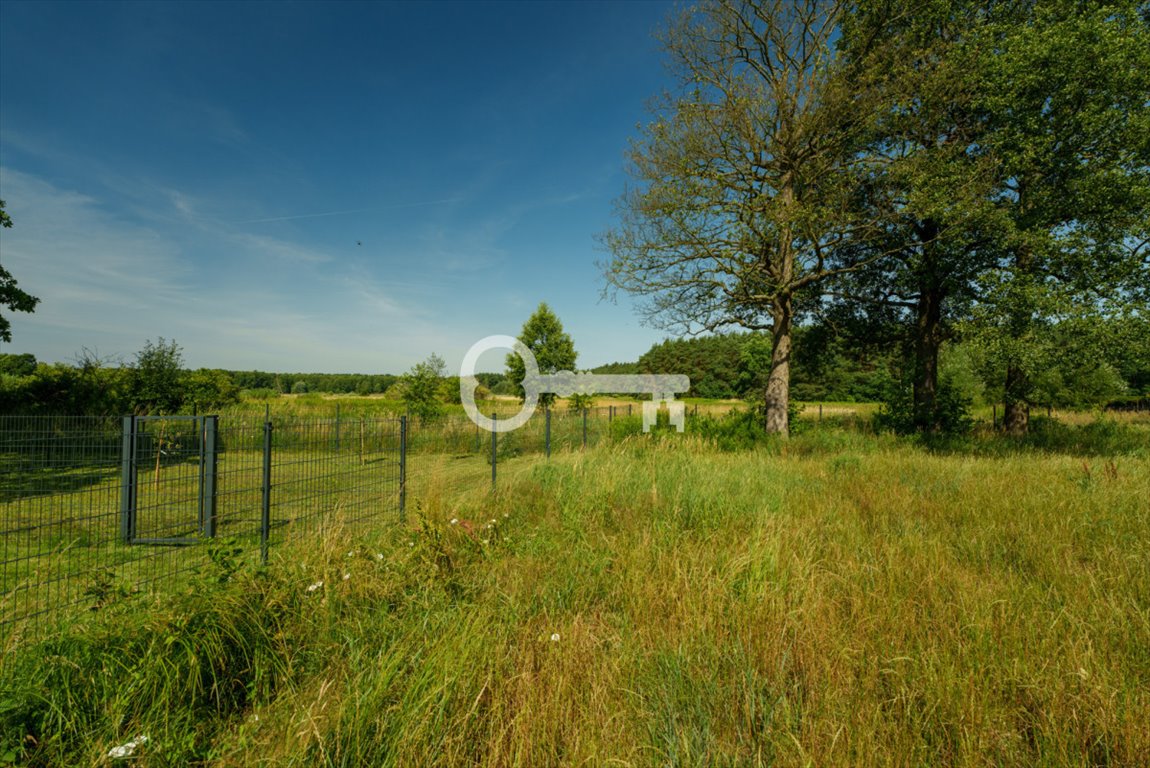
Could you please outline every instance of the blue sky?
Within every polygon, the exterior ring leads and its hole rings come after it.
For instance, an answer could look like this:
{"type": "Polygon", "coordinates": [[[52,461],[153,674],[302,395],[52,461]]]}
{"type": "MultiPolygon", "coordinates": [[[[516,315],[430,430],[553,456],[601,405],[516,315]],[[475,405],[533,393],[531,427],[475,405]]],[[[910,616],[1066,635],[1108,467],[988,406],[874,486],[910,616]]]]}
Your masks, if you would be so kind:
{"type": "MultiPolygon", "coordinates": [[[[665,334],[642,326],[626,301],[602,302],[596,235],[612,225],[613,203],[626,187],[625,152],[650,99],[671,84],[654,34],[673,7],[670,2],[469,3],[53,3],[0,1],[0,193],[16,226],[0,235],[0,262],[42,303],[34,315],[11,314],[14,341],[0,352],[31,352],[43,361],[70,361],[85,347],[102,357],[130,357],[148,338],[175,338],[190,367],[303,371],[399,373],[436,351],[454,368],[472,343],[489,334],[516,334],[540,300],[551,304],[576,342],[580,367],[636,358],[665,334]]],[[[487,353],[481,367],[501,368],[498,353],[487,353]]]]}

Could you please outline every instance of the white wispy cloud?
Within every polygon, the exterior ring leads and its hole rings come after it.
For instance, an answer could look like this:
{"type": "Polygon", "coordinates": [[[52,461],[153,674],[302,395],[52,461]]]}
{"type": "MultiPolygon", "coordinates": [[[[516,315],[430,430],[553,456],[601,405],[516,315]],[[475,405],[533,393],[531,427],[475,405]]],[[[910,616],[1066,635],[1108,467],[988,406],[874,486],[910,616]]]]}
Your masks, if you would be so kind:
{"type": "Polygon", "coordinates": [[[461,198],[456,197],[442,199],[378,205],[366,207],[335,211],[313,212],[260,218],[256,218],[233,222],[236,226],[254,224],[280,222],[337,216],[376,211],[397,210],[450,204],[459,202],[461,198]]]}
{"type": "Polygon", "coordinates": [[[222,232],[222,236],[233,243],[256,254],[287,262],[305,264],[322,264],[332,260],[332,255],[321,250],[285,240],[267,236],[244,233],[222,232]]]}
{"type": "MultiPolygon", "coordinates": [[[[187,264],[181,261],[178,248],[156,232],[118,222],[90,196],[55,188],[47,182],[8,167],[0,170],[0,190],[17,225],[4,234],[3,256],[30,292],[63,296],[67,306],[45,304],[37,311],[52,319],[62,312],[75,317],[77,306],[97,302],[129,302],[147,308],[180,300],[190,273],[187,264]]],[[[80,318],[85,324],[100,323],[106,318],[93,312],[80,318]]]]}
{"type": "Polygon", "coordinates": [[[426,356],[428,349],[444,349],[446,336],[434,316],[400,297],[434,289],[436,284],[382,279],[361,263],[341,261],[322,249],[287,239],[239,231],[205,214],[206,205],[192,195],[171,188],[158,195],[155,215],[138,221],[118,217],[96,196],[69,191],[18,169],[1,168],[0,194],[17,225],[3,233],[2,260],[26,289],[43,300],[34,314],[13,316],[15,351],[31,351],[44,360],[70,361],[82,348],[99,349],[114,357],[128,357],[148,338],[163,336],[178,340],[190,365],[279,370],[397,371],[426,356]]]}

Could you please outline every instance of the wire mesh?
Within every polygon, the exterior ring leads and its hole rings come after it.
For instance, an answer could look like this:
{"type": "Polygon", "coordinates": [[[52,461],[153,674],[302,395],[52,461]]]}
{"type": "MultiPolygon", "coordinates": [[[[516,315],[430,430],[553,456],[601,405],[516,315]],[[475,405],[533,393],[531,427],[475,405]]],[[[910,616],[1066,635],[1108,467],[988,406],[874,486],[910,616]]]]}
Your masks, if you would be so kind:
{"type": "Polygon", "coordinates": [[[82,603],[98,585],[89,582],[88,575],[116,561],[119,530],[119,475],[121,463],[121,431],[118,419],[60,416],[44,417],[0,416],[0,554],[3,564],[0,573],[0,621],[36,619],[52,611],[82,603]]]}
{"type": "Polygon", "coordinates": [[[352,526],[398,521],[401,488],[399,418],[316,419],[289,417],[271,419],[272,440],[265,445],[266,421],[259,419],[173,416],[114,419],[54,416],[0,417],[0,630],[11,631],[18,626],[32,630],[87,607],[96,607],[118,594],[149,591],[174,585],[206,565],[211,550],[201,544],[223,537],[253,558],[287,537],[313,535],[321,518],[352,526]],[[262,524],[266,503],[270,526],[262,524]]]}
{"type": "MultiPolygon", "coordinates": [[[[546,456],[581,450],[642,432],[641,403],[580,409],[539,409],[521,429],[492,435],[461,415],[422,421],[389,416],[320,417],[290,413],[261,418],[250,415],[101,418],[54,416],[4,416],[0,425],[0,630],[36,625],[127,592],[149,591],[177,584],[206,564],[211,550],[201,544],[223,538],[253,560],[292,537],[318,537],[329,523],[352,529],[400,520],[404,497],[416,503],[448,495],[485,492],[546,456]]],[[[515,411],[513,404],[502,409],[504,419],[515,411]]]]}

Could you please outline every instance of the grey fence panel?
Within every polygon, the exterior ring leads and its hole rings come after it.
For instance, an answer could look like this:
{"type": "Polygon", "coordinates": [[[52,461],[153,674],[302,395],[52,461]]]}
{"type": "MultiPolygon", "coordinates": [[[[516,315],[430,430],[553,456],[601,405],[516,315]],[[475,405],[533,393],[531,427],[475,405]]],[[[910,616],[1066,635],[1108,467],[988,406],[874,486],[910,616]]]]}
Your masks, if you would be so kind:
{"type": "Polygon", "coordinates": [[[120,540],[119,503],[122,438],[119,419],[58,416],[46,417],[7,417],[0,418],[0,622],[37,618],[98,596],[99,584],[86,577],[112,562],[120,540]]]}
{"type": "Polygon", "coordinates": [[[204,543],[222,536],[266,561],[268,549],[290,537],[314,535],[321,518],[351,527],[393,522],[400,520],[402,435],[400,418],[345,419],[218,417],[130,417],[112,419],[52,416],[0,417],[0,630],[41,625],[85,607],[95,607],[119,592],[149,591],[179,583],[182,576],[203,567],[208,558],[204,543]]]}

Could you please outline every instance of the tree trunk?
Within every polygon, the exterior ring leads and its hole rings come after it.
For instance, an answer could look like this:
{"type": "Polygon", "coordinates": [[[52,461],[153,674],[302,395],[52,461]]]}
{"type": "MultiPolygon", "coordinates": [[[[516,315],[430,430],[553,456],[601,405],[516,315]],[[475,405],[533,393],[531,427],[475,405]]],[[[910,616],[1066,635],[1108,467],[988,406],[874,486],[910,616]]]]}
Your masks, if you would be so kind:
{"type": "Polygon", "coordinates": [[[787,437],[789,432],[789,416],[788,411],[793,313],[790,296],[774,300],[772,304],[773,327],[772,332],[772,353],[770,370],[765,394],[766,432],[787,437]]]}
{"type": "Polygon", "coordinates": [[[1029,378],[1023,369],[1013,364],[1008,364],[1006,373],[1004,417],[1003,422],[1004,429],[1008,434],[1023,435],[1027,434],[1029,423],[1029,402],[1027,398],[1029,386],[1029,378]]]}
{"type": "Polygon", "coordinates": [[[913,384],[913,398],[914,422],[917,430],[932,433],[938,432],[941,427],[937,410],[939,352],[942,341],[942,312],[943,292],[936,287],[927,287],[920,292],[917,304],[914,351],[915,374],[913,384]]]}
{"type": "Polygon", "coordinates": [[[939,234],[939,227],[935,222],[928,220],[919,225],[916,233],[922,248],[922,264],[920,268],[914,343],[913,418],[916,431],[936,434],[941,428],[937,405],[939,352],[942,342],[942,309],[945,293],[938,269],[937,239],[939,234]]]}
{"type": "MultiPolygon", "coordinates": [[[[1025,368],[1018,362],[1020,354],[1016,346],[1012,345],[1006,368],[1004,392],[1004,413],[1003,426],[1006,433],[1020,436],[1028,433],[1029,421],[1029,410],[1030,380],[1025,368]]],[[[1016,345],[1023,344],[1028,332],[1034,326],[1034,315],[1024,289],[1036,278],[1031,273],[1034,268],[1033,256],[1028,247],[1020,246],[1015,251],[1015,269],[1014,284],[1018,287],[1019,293],[1008,306],[1008,319],[1007,332],[1016,345]]]]}

